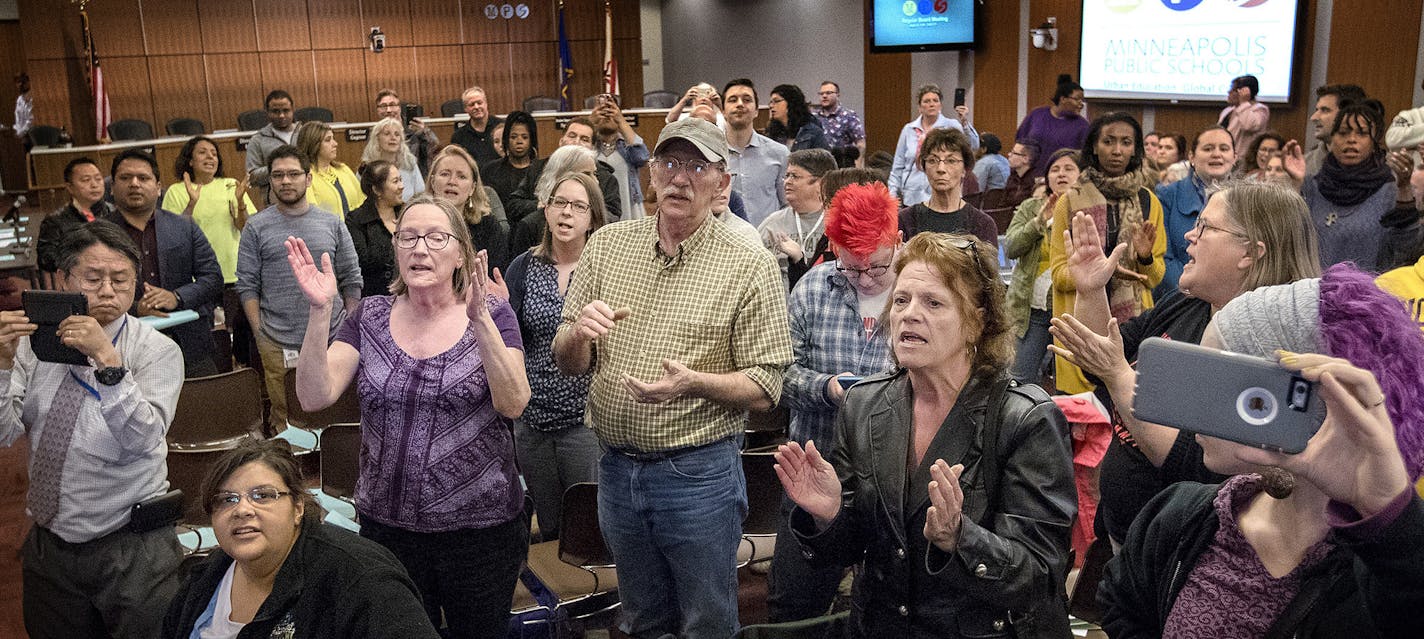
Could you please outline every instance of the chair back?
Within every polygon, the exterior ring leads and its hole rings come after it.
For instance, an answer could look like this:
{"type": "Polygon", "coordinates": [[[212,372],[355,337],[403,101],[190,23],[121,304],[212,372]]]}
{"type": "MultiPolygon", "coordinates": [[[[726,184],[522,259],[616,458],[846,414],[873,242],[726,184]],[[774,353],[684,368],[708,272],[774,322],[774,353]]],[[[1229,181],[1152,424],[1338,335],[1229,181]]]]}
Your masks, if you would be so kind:
{"type": "Polygon", "coordinates": [[[314,121],[326,123],[330,123],[334,121],[334,115],[331,110],[323,107],[310,106],[297,109],[294,116],[297,122],[307,122],[314,121]]]}
{"type": "Polygon", "coordinates": [[[266,126],[269,122],[266,112],[260,109],[255,109],[242,112],[237,118],[237,124],[240,131],[256,131],[266,126]]]}
{"type": "Polygon", "coordinates": [[[145,140],[154,138],[153,128],[149,122],[136,119],[125,119],[112,122],[108,128],[109,138],[114,141],[145,140]]]}
{"type": "Polygon", "coordinates": [[[184,381],[167,437],[171,448],[187,451],[208,450],[222,450],[230,447],[249,434],[260,432],[264,421],[262,407],[262,381],[256,369],[242,368],[233,371],[204,377],[190,378],[184,381]]]}
{"type": "Polygon", "coordinates": [[[290,425],[307,430],[318,431],[333,424],[344,423],[360,423],[360,409],[357,383],[354,379],[335,403],[319,411],[309,412],[303,409],[297,396],[295,384],[296,369],[288,369],[284,377],[284,387],[287,399],[288,421],[290,425]]]}
{"type": "Polygon", "coordinates": [[[748,413],[748,421],[745,429],[743,446],[743,450],[754,450],[772,447],[787,441],[790,417],[788,408],[784,405],[779,405],[766,412],[752,411],[748,413]]]}
{"type": "Polygon", "coordinates": [[[182,490],[184,495],[184,509],[180,523],[197,527],[205,527],[211,524],[209,516],[204,512],[203,503],[206,496],[202,494],[202,483],[213,464],[230,450],[237,446],[237,441],[222,448],[202,450],[184,451],[169,447],[167,457],[167,478],[171,489],[182,490]]]}
{"type": "Polygon", "coordinates": [[[561,100],[557,98],[539,95],[526,98],[522,101],[523,110],[529,113],[551,111],[559,111],[561,108],[561,100]]]}
{"type": "Polygon", "coordinates": [[[47,125],[37,125],[30,128],[28,135],[33,147],[50,147],[58,145],[61,135],[61,128],[47,125]]]}
{"type": "Polygon", "coordinates": [[[676,104],[679,99],[679,95],[671,91],[660,90],[656,91],[646,92],[643,96],[643,106],[646,108],[670,108],[676,104]]]}
{"type": "Polygon", "coordinates": [[[361,447],[361,433],[359,423],[340,423],[327,426],[319,435],[320,449],[320,470],[322,491],[331,496],[340,499],[353,500],[359,471],[359,458],[361,447]]]}
{"type": "Polygon", "coordinates": [[[463,102],[459,99],[446,100],[441,105],[440,110],[443,117],[447,118],[456,116],[464,112],[463,102]]]}
{"type": "Polygon", "coordinates": [[[614,564],[611,552],[607,547],[598,520],[598,484],[585,482],[572,485],[565,491],[562,501],[562,517],[558,551],[559,559],[566,563],[584,568],[610,567],[614,564]]]}
{"type": "Polygon", "coordinates": [[[170,135],[193,136],[202,135],[206,133],[206,128],[205,123],[200,120],[193,118],[175,118],[168,121],[165,126],[166,132],[170,135]]]}
{"type": "Polygon", "coordinates": [[[783,489],[774,469],[775,460],[771,449],[760,451],[745,451],[741,453],[742,466],[745,478],[748,503],[748,512],[743,524],[743,535],[775,535],[778,529],[783,489]]]}

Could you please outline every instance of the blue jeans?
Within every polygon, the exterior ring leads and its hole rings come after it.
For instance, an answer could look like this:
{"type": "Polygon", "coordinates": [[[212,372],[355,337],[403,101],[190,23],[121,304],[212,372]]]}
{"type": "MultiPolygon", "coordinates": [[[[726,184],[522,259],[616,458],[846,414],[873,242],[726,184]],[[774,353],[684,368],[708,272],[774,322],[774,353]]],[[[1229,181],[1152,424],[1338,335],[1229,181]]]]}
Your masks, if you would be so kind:
{"type": "Polygon", "coordinates": [[[1049,329],[1052,312],[1031,308],[1027,331],[1017,342],[1015,359],[1010,372],[1011,377],[1022,384],[1038,384],[1041,380],[1041,373],[1049,344],[1052,338],[1049,329]]]}
{"type": "Polygon", "coordinates": [[[533,500],[538,519],[541,541],[557,540],[561,529],[561,509],[564,492],[575,483],[596,482],[600,452],[598,440],[591,429],[581,425],[554,431],[542,431],[531,428],[517,419],[515,425],[516,450],[520,468],[524,476],[529,497],[533,500]]]}
{"type": "Polygon", "coordinates": [[[639,639],[671,634],[686,639],[725,639],[738,632],[738,588],[736,555],[748,506],[737,441],[730,439],[660,457],[636,459],[618,451],[606,450],[600,462],[598,502],[600,526],[616,563],[622,609],[621,631],[639,639]]]}

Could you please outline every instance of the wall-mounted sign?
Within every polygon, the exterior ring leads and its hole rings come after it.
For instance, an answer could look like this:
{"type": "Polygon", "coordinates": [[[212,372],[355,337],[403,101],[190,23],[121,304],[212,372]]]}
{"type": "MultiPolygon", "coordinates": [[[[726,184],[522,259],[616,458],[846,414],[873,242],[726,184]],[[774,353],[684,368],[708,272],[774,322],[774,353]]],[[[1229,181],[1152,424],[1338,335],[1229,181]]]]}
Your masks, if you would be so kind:
{"type": "Polygon", "coordinates": [[[500,13],[503,18],[508,19],[512,18],[514,14],[514,9],[513,5],[507,3],[500,6],[500,13]]]}
{"type": "Polygon", "coordinates": [[[493,20],[499,17],[499,7],[491,2],[484,7],[484,14],[487,19],[493,20]]]}
{"type": "Polygon", "coordinates": [[[522,3],[515,6],[515,12],[516,16],[520,19],[527,19],[530,13],[530,9],[528,5],[522,3]]]}

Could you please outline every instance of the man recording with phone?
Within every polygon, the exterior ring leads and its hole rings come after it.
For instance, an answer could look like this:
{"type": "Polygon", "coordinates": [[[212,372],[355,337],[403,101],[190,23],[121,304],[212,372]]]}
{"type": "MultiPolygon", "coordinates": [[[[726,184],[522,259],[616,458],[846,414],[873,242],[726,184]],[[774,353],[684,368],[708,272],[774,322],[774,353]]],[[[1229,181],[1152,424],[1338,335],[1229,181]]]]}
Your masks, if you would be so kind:
{"type": "Polygon", "coordinates": [[[47,310],[27,298],[27,310],[0,312],[0,386],[6,394],[0,405],[0,445],[9,446],[26,434],[30,449],[27,511],[35,523],[21,549],[26,631],[31,638],[101,637],[158,637],[165,603],[175,594],[182,552],[172,528],[173,517],[149,518],[154,501],[168,491],[165,436],[172,419],[183,380],[183,357],[175,342],[128,314],[138,288],[139,252],[124,230],[102,219],[73,230],[60,246],[56,284],[63,290],[79,294],[62,300],[88,309],[42,329],[28,317],[47,310]],[[90,365],[54,363],[76,350],[90,365]],[[36,330],[53,331],[59,340],[41,340],[36,330]]]}
{"type": "Polygon", "coordinates": [[[392,118],[402,120],[406,126],[405,142],[412,154],[416,157],[417,165],[423,177],[428,175],[430,157],[440,144],[437,135],[423,123],[419,117],[405,117],[401,97],[392,89],[383,89],[377,94],[376,109],[377,119],[392,118]]]}

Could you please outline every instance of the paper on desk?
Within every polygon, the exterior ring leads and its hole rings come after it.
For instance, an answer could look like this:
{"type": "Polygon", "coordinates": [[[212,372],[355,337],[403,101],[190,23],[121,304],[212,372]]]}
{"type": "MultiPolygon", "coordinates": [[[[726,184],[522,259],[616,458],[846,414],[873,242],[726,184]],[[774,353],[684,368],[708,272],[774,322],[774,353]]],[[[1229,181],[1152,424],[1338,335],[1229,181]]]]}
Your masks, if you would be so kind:
{"type": "Polygon", "coordinates": [[[199,318],[198,314],[192,310],[182,310],[169,313],[168,317],[145,316],[140,320],[155,329],[160,330],[193,321],[199,318]]]}

